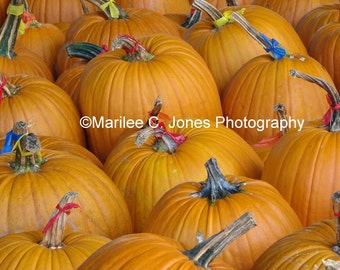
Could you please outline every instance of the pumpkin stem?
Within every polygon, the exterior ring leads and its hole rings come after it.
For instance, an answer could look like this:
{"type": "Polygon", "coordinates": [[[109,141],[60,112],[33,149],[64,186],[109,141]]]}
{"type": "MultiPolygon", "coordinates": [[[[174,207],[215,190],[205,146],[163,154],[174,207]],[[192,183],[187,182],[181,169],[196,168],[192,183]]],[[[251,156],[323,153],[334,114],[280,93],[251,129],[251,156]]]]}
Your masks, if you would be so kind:
{"type": "Polygon", "coordinates": [[[89,12],[89,10],[84,0],[80,0],[82,8],[84,14],[88,14],[89,12]]]}
{"type": "Polygon", "coordinates": [[[21,22],[22,15],[24,11],[24,5],[22,4],[22,0],[11,0],[8,7],[7,12],[7,16],[1,27],[0,32],[0,56],[2,56],[11,59],[17,55],[13,50],[16,42],[17,36],[21,22]]]}
{"type": "Polygon", "coordinates": [[[245,29],[247,33],[261,45],[267,53],[268,52],[275,60],[279,60],[286,56],[290,56],[277,40],[273,39],[270,39],[262,33],[261,33],[246,20],[246,18],[240,14],[236,12],[231,13],[231,17],[245,29]]]}
{"type": "Polygon", "coordinates": [[[23,0],[24,10],[24,12],[22,18],[22,22],[24,23],[25,27],[25,29],[30,28],[37,28],[41,26],[42,24],[39,22],[37,20],[31,11],[27,2],[27,0],[23,0]]]}
{"type": "Polygon", "coordinates": [[[195,197],[206,198],[210,200],[210,204],[213,206],[217,199],[222,199],[236,193],[244,192],[240,188],[245,185],[245,182],[230,183],[225,177],[222,173],[218,166],[215,158],[210,158],[205,164],[208,176],[205,182],[201,183],[203,187],[202,187],[201,191],[190,194],[190,196],[195,197]]]}
{"type": "Polygon", "coordinates": [[[81,207],[77,204],[73,202],[78,198],[78,193],[74,192],[67,192],[62,198],[56,207],[49,221],[46,225],[43,230],[44,235],[43,240],[39,243],[40,245],[50,249],[54,249],[63,248],[64,244],[62,243],[63,237],[67,216],[71,213],[71,209],[81,207]]]}
{"type": "Polygon", "coordinates": [[[5,141],[1,151],[1,154],[7,153],[12,151],[12,148],[13,146],[16,142],[23,134],[27,133],[27,127],[26,123],[22,121],[17,121],[19,122],[14,123],[12,130],[6,133],[5,141]]]}
{"type": "Polygon", "coordinates": [[[227,6],[238,6],[239,5],[237,0],[227,0],[226,3],[227,1],[227,6]]]}
{"type": "Polygon", "coordinates": [[[201,20],[202,14],[201,10],[195,9],[197,8],[192,7],[190,11],[190,13],[188,17],[187,17],[185,21],[181,26],[186,27],[184,28],[189,28],[193,25],[197,23],[197,22],[201,20]]]}
{"type": "Polygon", "coordinates": [[[327,260],[322,260],[322,263],[326,270],[339,270],[340,268],[340,263],[339,261],[335,261],[331,259],[325,259],[327,260]]]}
{"type": "Polygon", "coordinates": [[[15,151],[15,157],[14,161],[9,163],[10,167],[13,168],[14,172],[19,174],[27,172],[36,172],[40,169],[41,165],[45,163],[46,160],[42,157],[41,153],[41,149],[40,142],[38,138],[35,134],[31,133],[24,133],[15,143],[12,150],[15,151]]]}
{"type": "Polygon", "coordinates": [[[90,60],[99,55],[108,51],[107,50],[104,46],[98,46],[98,45],[87,42],[76,42],[74,43],[68,44],[65,49],[66,49],[67,55],[70,57],[75,57],[82,58],[88,60],[90,60]]]}
{"type": "Polygon", "coordinates": [[[149,61],[155,56],[151,54],[139,43],[137,39],[132,36],[128,35],[120,35],[112,41],[112,50],[118,49],[122,49],[128,54],[122,58],[126,61],[132,62],[136,61],[143,62],[149,61]]]}
{"type": "Polygon", "coordinates": [[[233,241],[239,237],[244,234],[252,228],[257,225],[252,215],[247,212],[240,217],[230,225],[226,227],[221,231],[198,244],[193,248],[187,251],[182,252],[189,258],[197,265],[208,269],[209,265],[222,251],[227,246],[233,241]]]}
{"type": "MultiPolygon", "coordinates": [[[[215,27],[218,28],[230,23],[234,21],[231,15],[234,11],[227,11],[222,14],[216,7],[204,0],[195,0],[192,4],[193,7],[206,13],[211,19],[215,27]]],[[[238,11],[235,12],[243,14],[245,12],[245,8],[243,8],[238,11]]]]}
{"type": "Polygon", "coordinates": [[[336,238],[336,243],[332,248],[333,251],[338,255],[340,255],[340,191],[336,191],[338,192],[333,193],[332,198],[333,206],[333,210],[335,218],[335,222],[336,238]]]}
{"type": "Polygon", "coordinates": [[[322,119],[325,125],[328,127],[329,131],[334,132],[340,131],[340,96],[338,91],[329,83],[323,79],[305,73],[297,70],[291,69],[290,72],[291,76],[303,79],[306,81],[314,83],[318,85],[324,89],[327,93],[326,98],[329,103],[330,107],[322,119]]]}
{"type": "Polygon", "coordinates": [[[108,1],[100,0],[86,0],[89,2],[93,4],[103,11],[109,20],[114,19],[123,19],[128,17],[127,15],[121,7],[114,1],[116,0],[106,0],[108,1]]]}
{"type": "Polygon", "coordinates": [[[20,86],[16,86],[8,81],[6,76],[2,74],[0,74],[1,78],[0,79],[0,105],[3,98],[10,97],[16,94],[21,88],[20,86]]]}

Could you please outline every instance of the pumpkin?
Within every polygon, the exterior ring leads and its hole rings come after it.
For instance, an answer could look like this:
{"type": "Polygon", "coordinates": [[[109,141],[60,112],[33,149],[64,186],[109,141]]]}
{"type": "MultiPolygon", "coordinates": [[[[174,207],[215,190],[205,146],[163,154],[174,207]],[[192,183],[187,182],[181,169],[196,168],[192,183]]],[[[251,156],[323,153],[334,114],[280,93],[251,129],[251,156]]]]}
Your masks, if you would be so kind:
{"type": "Polygon", "coordinates": [[[18,36],[18,40],[26,47],[41,57],[48,65],[50,69],[53,74],[55,73],[54,68],[57,59],[57,55],[59,50],[63,43],[65,38],[65,34],[56,26],[50,23],[41,23],[37,21],[34,15],[30,10],[26,1],[28,0],[23,0],[25,6],[25,10],[22,19],[25,24],[25,29],[23,34],[18,36]]]}
{"type": "Polygon", "coordinates": [[[189,250],[184,249],[180,243],[170,238],[148,233],[142,233],[125,235],[117,238],[100,248],[83,263],[78,269],[83,270],[96,269],[100,270],[109,269],[118,269],[125,270],[134,269],[138,270],[147,269],[171,269],[196,270],[194,269],[228,270],[237,269],[215,257],[228,245],[235,239],[241,236],[255,226],[256,222],[250,213],[245,213],[231,224],[213,236],[199,243],[193,248],[189,250]]]}
{"type": "Polygon", "coordinates": [[[13,75],[26,74],[38,76],[45,78],[51,81],[55,81],[53,75],[46,62],[39,56],[28,49],[17,41],[18,32],[24,8],[21,0],[11,0],[8,10],[9,10],[8,14],[0,30],[0,65],[1,73],[7,75],[13,75]]]}
{"type": "MultiPolygon", "coordinates": [[[[201,120],[198,120],[196,126],[181,126],[181,120],[167,123],[160,122],[158,127],[147,127],[138,132],[124,138],[112,150],[104,164],[104,170],[121,191],[127,203],[134,226],[134,232],[141,232],[153,207],[167,190],[189,179],[199,182],[205,178],[206,172],[200,165],[213,155],[221,161],[221,168],[228,174],[244,175],[255,178],[259,178],[261,174],[263,163],[252,148],[232,130],[222,125],[217,126],[211,122],[211,127],[197,127],[201,120]]],[[[187,119],[189,123],[193,119],[187,119]]]]}
{"type": "Polygon", "coordinates": [[[337,190],[332,196],[335,219],[321,220],[303,228],[284,237],[276,242],[271,246],[258,258],[253,267],[252,270],[266,270],[273,269],[282,270],[289,269],[293,270],[302,269],[311,269],[334,270],[339,269],[340,256],[339,251],[340,246],[339,231],[339,210],[340,194],[337,190]]]}
{"type": "MultiPolygon", "coordinates": [[[[261,178],[276,187],[296,212],[304,226],[307,226],[324,219],[329,219],[333,217],[333,213],[331,201],[331,195],[335,190],[340,189],[340,184],[338,180],[340,173],[338,162],[339,157],[338,144],[340,134],[339,132],[339,108],[340,97],[333,85],[326,80],[298,70],[291,70],[292,79],[304,81],[312,85],[312,82],[322,87],[327,91],[331,106],[323,118],[325,127],[312,127],[303,129],[299,132],[287,132],[273,147],[264,165],[263,172],[261,178]]],[[[307,94],[311,95],[311,88],[307,94]]]]}
{"type": "Polygon", "coordinates": [[[127,206],[122,195],[116,186],[106,174],[96,165],[90,161],[72,154],[67,155],[65,151],[60,151],[45,149],[41,149],[40,139],[34,133],[26,133],[18,140],[13,148],[13,153],[7,153],[0,155],[0,195],[1,199],[0,210],[2,217],[0,223],[0,235],[3,236],[8,234],[29,231],[43,230],[44,226],[48,221],[47,214],[55,206],[53,201],[58,201],[67,191],[76,190],[80,194],[79,203],[82,207],[81,213],[74,213],[72,220],[65,225],[65,230],[77,232],[98,234],[112,239],[119,236],[132,232],[131,220],[127,206]]]}
{"type": "Polygon", "coordinates": [[[255,260],[272,244],[278,240],[302,227],[297,215],[276,189],[265,181],[249,179],[245,177],[232,175],[224,176],[218,166],[215,158],[210,158],[205,164],[208,178],[203,182],[197,182],[189,180],[168,190],[159,200],[153,208],[147,220],[143,232],[152,233],[170,237],[184,244],[187,249],[191,249],[196,245],[194,237],[195,232],[200,232],[205,239],[219,231],[227,224],[241,213],[248,212],[252,213],[257,224],[256,228],[250,231],[242,238],[235,240],[230,248],[221,252],[221,258],[237,269],[250,269],[255,260]]]}
{"type": "Polygon", "coordinates": [[[60,88],[52,82],[38,76],[16,75],[18,76],[8,77],[2,76],[1,81],[3,88],[1,92],[2,100],[0,104],[1,123],[0,128],[0,137],[3,137],[8,131],[12,129],[13,123],[19,121],[23,121],[27,123],[31,123],[30,131],[40,135],[49,135],[64,138],[84,146],[86,144],[84,131],[79,124],[80,115],[76,107],[69,96],[60,88]]]}
{"type": "Polygon", "coordinates": [[[10,0],[3,0],[5,1],[1,1],[0,6],[0,25],[2,25],[7,15],[7,9],[10,2],[10,0]]]}
{"type": "MultiPolygon", "coordinates": [[[[65,39],[65,45],[76,42],[87,42],[95,44],[99,46],[106,45],[110,51],[112,47],[111,41],[119,35],[124,34],[132,35],[137,38],[149,35],[162,33],[180,37],[180,33],[177,26],[173,21],[154,11],[146,9],[136,8],[121,9],[116,2],[114,5],[118,11],[118,14],[111,13],[109,7],[103,8],[103,10],[93,13],[86,14],[80,17],[69,26],[65,39]]],[[[68,57],[66,53],[65,49],[61,48],[58,54],[57,65],[57,73],[58,75],[68,67],[70,66],[68,57]]],[[[102,3],[100,0],[92,0],[99,8],[102,3]]]]}
{"type": "Polygon", "coordinates": [[[190,6],[189,1],[177,0],[167,1],[169,0],[117,0],[116,2],[123,8],[142,8],[151,10],[159,13],[163,15],[166,14],[186,14],[190,11],[190,6]]]}
{"type": "Polygon", "coordinates": [[[92,234],[72,231],[64,232],[67,217],[71,212],[72,208],[79,208],[80,206],[74,202],[78,195],[76,192],[67,192],[56,206],[56,210],[53,213],[50,220],[46,225],[43,231],[29,231],[13,234],[8,234],[0,238],[0,264],[3,269],[8,269],[37,270],[35,269],[71,270],[75,269],[97,250],[112,240],[103,236],[92,234]]]}
{"type": "Polygon", "coordinates": [[[243,138],[250,144],[256,143],[266,136],[268,138],[276,135],[278,126],[270,121],[276,117],[272,108],[275,104],[280,103],[284,104],[290,115],[289,123],[290,127],[301,129],[304,121],[311,121],[320,118],[328,108],[328,104],[324,97],[324,91],[320,86],[311,84],[302,80],[297,80],[290,76],[289,69],[298,69],[332,81],[330,75],[321,64],[312,57],[307,54],[291,53],[285,48],[281,46],[279,41],[269,38],[265,35],[259,32],[240,14],[233,13],[233,18],[248,31],[250,35],[255,37],[264,48],[267,48],[269,54],[264,54],[256,57],[250,60],[240,68],[230,81],[226,88],[222,98],[223,115],[233,120],[228,123],[228,127],[232,128],[243,138]],[[306,96],[310,97],[306,103],[306,96]]]}
{"type": "MultiPolygon", "coordinates": [[[[340,65],[339,61],[340,53],[339,55],[340,43],[340,20],[336,22],[331,22],[324,26],[319,28],[314,34],[309,44],[308,50],[310,55],[322,64],[329,73],[335,85],[336,89],[340,89],[340,65]]],[[[340,4],[339,6],[339,13],[340,11],[340,4]]]]}
{"type": "Polygon", "coordinates": [[[60,23],[62,22],[71,23],[79,17],[84,14],[85,14],[97,11],[98,9],[96,6],[85,0],[59,0],[55,1],[41,0],[27,0],[30,6],[32,11],[35,15],[38,21],[45,23],[60,23]]]}
{"type": "Polygon", "coordinates": [[[187,43],[178,37],[162,34],[157,34],[138,39],[128,35],[121,35],[113,41],[114,50],[96,57],[87,63],[80,80],[80,107],[82,115],[90,117],[95,125],[101,119],[105,121],[105,126],[100,124],[95,127],[87,128],[86,132],[90,149],[104,162],[114,146],[116,141],[123,131],[138,126],[142,117],[143,122],[153,104],[154,99],[158,96],[164,101],[163,112],[177,118],[197,118],[214,120],[217,115],[221,115],[221,105],[216,84],[206,64],[196,51],[187,43]],[[130,80],[132,75],[135,80],[130,80]]]}
{"type": "Polygon", "coordinates": [[[260,5],[276,12],[286,19],[291,25],[295,27],[295,26],[303,16],[311,10],[320,6],[325,5],[338,3],[338,0],[294,0],[290,1],[272,0],[254,0],[252,4],[256,5],[260,5]]]}
{"type": "Polygon", "coordinates": [[[339,16],[340,4],[330,4],[328,5],[322,5],[318,7],[314,8],[304,15],[298,22],[295,27],[296,31],[307,48],[312,37],[315,32],[321,27],[331,22],[335,22],[339,21],[339,16]]]}
{"type": "Polygon", "coordinates": [[[234,6],[226,7],[220,10],[203,0],[197,0],[192,3],[194,7],[209,15],[209,17],[201,20],[188,29],[183,36],[183,39],[193,46],[206,62],[213,75],[218,87],[220,95],[222,95],[228,83],[234,74],[248,61],[257,56],[264,54],[263,48],[254,41],[231,16],[232,13],[242,13],[245,18],[255,27],[260,31],[276,38],[280,37],[282,44],[290,51],[294,52],[307,53],[307,50],[294,29],[289,23],[276,13],[260,6],[251,5],[245,6],[234,6]]]}

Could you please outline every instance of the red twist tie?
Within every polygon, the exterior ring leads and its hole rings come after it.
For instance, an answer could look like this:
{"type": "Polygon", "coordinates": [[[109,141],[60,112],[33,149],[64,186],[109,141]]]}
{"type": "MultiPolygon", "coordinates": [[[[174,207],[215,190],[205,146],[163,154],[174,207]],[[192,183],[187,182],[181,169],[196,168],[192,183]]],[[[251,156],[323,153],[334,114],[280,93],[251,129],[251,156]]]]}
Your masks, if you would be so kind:
{"type": "Polygon", "coordinates": [[[103,54],[109,51],[109,49],[107,45],[105,44],[104,44],[101,46],[103,50],[97,55],[99,55],[103,54]]]}
{"type": "Polygon", "coordinates": [[[125,47],[123,49],[128,53],[133,53],[137,50],[140,43],[139,42],[139,41],[132,36],[128,35],[121,35],[120,37],[130,38],[131,39],[135,41],[135,44],[133,48],[129,49],[125,47]]]}
{"type": "Polygon", "coordinates": [[[331,114],[332,110],[339,110],[340,108],[340,102],[334,106],[331,105],[331,101],[329,95],[326,95],[326,98],[328,103],[330,107],[329,108],[323,117],[322,120],[326,126],[327,125],[328,125],[330,121],[331,118],[331,114]]]}
{"type": "Polygon", "coordinates": [[[7,79],[3,74],[2,77],[0,87],[0,104],[2,100],[3,87],[4,88],[7,83],[7,79]]]}
{"type": "Polygon", "coordinates": [[[59,218],[62,213],[64,213],[68,215],[71,213],[71,209],[76,208],[80,208],[80,205],[79,205],[75,203],[68,203],[63,207],[62,208],[59,204],[55,207],[60,211],[56,212],[58,213],[52,217],[42,231],[42,233],[46,233],[52,226],[57,219],[59,218]]]}
{"type": "Polygon", "coordinates": [[[340,212],[336,213],[334,211],[334,216],[336,217],[340,217],[340,212]]]}
{"type": "Polygon", "coordinates": [[[166,130],[166,128],[164,122],[160,122],[157,127],[157,129],[163,129],[164,131],[159,135],[155,135],[156,138],[162,138],[164,135],[165,134],[169,135],[177,144],[181,144],[182,143],[186,140],[186,136],[185,136],[181,134],[171,132],[166,130]]]}

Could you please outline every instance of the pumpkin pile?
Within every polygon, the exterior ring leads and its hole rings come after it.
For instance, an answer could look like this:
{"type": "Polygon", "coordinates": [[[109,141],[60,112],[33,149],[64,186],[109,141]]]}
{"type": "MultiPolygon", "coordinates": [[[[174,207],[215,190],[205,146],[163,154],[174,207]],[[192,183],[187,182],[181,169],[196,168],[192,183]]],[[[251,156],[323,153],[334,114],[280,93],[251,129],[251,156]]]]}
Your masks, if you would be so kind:
{"type": "Polygon", "coordinates": [[[340,269],[340,67],[339,63],[340,5],[337,0],[58,0],[1,0],[0,8],[0,269],[31,270],[132,270],[204,269],[233,270],[340,269]]]}

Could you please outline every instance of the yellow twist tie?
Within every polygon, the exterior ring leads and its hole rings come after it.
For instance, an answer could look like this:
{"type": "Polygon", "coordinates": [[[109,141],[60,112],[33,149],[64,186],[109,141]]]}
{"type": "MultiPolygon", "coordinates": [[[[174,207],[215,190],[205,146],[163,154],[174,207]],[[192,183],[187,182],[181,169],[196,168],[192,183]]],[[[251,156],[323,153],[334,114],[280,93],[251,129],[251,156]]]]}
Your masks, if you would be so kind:
{"type": "Polygon", "coordinates": [[[26,29],[25,24],[23,21],[24,20],[21,20],[20,23],[18,31],[19,34],[22,35],[25,33],[25,27],[26,29]]]}
{"type": "Polygon", "coordinates": [[[233,12],[236,12],[240,14],[241,16],[245,12],[246,8],[242,8],[241,10],[237,11],[226,11],[224,12],[222,17],[214,21],[213,22],[216,27],[220,27],[225,25],[234,21],[234,19],[232,17],[233,12]]]}
{"type": "Polygon", "coordinates": [[[115,3],[115,0],[108,0],[108,1],[100,6],[100,9],[104,11],[107,7],[109,7],[110,15],[113,18],[119,18],[119,13],[120,13],[118,9],[114,3],[115,3]]]}
{"type": "Polygon", "coordinates": [[[7,9],[7,14],[9,15],[13,15],[18,16],[22,14],[23,14],[24,10],[24,6],[23,4],[21,5],[15,5],[9,4],[8,8],[7,9]]]}

